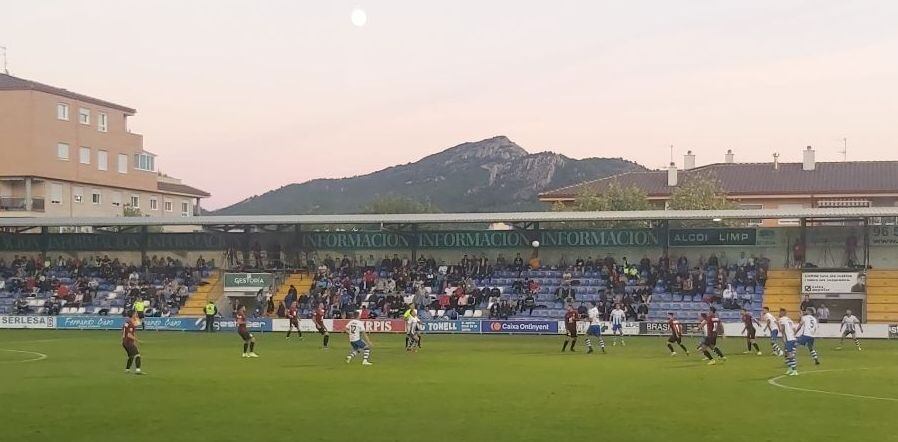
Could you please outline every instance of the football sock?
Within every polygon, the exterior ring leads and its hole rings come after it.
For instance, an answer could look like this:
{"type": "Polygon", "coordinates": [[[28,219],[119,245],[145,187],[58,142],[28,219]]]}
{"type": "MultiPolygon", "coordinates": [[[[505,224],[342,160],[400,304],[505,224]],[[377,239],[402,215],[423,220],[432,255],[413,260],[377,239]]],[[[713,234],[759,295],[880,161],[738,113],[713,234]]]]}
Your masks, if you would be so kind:
{"type": "Polygon", "coordinates": [[[368,362],[370,354],[370,350],[369,349],[365,349],[363,355],[363,360],[368,362]]]}
{"type": "Polygon", "coordinates": [[[249,344],[245,343],[243,345],[243,353],[247,353],[248,349],[248,345],[249,344]]]}
{"type": "Polygon", "coordinates": [[[570,351],[574,351],[575,343],[576,345],[577,340],[578,339],[574,338],[571,343],[570,350],[570,351]]]}
{"type": "Polygon", "coordinates": [[[752,350],[752,344],[753,343],[749,342],[747,344],[747,350],[750,351],[752,350]]]}
{"type": "Polygon", "coordinates": [[[788,356],[786,359],[788,365],[790,369],[795,370],[797,367],[797,361],[795,357],[793,356],[788,356]]]}
{"type": "Polygon", "coordinates": [[[291,335],[292,331],[292,327],[290,328],[289,328],[287,333],[286,336],[287,337],[289,338],[291,335]]]}
{"type": "Polygon", "coordinates": [[[126,366],[126,370],[128,370],[131,368],[134,358],[129,356],[127,360],[126,366]]]}
{"type": "Polygon", "coordinates": [[[254,352],[254,350],[255,342],[253,341],[254,342],[250,342],[249,346],[249,350],[250,352],[254,352]]]}
{"type": "Polygon", "coordinates": [[[562,351],[566,351],[567,347],[569,343],[569,340],[566,339],[564,342],[563,346],[562,351]]]}
{"type": "Polygon", "coordinates": [[[590,338],[586,338],[585,344],[587,347],[591,349],[592,347],[591,339],[590,338]]]}
{"type": "Polygon", "coordinates": [[[600,347],[603,352],[605,352],[605,343],[604,339],[600,337],[599,340],[600,347]]]}
{"type": "Polygon", "coordinates": [[[710,360],[714,359],[713,358],[710,352],[706,350],[703,350],[703,353],[706,358],[710,360]]]}
{"type": "Polygon", "coordinates": [[[722,352],[718,347],[714,347],[713,350],[718,356],[723,357],[724,357],[723,353],[722,352]]]}
{"type": "Polygon", "coordinates": [[[780,353],[781,352],[781,348],[779,346],[776,342],[772,342],[771,344],[773,349],[776,353],[780,353]]]}
{"type": "Polygon", "coordinates": [[[329,335],[325,335],[323,339],[323,345],[325,348],[328,347],[329,337],[329,335]]]}
{"type": "Polygon", "coordinates": [[[136,369],[138,369],[138,371],[141,367],[141,357],[140,355],[136,355],[134,359],[136,369]]]}
{"type": "Polygon", "coordinates": [[[760,351],[759,346],[758,347],[757,343],[752,343],[752,345],[755,351],[760,351]]]}
{"type": "Polygon", "coordinates": [[[860,348],[860,344],[859,340],[860,339],[854,338],[854,340],[856,347],[860,348]]]}
{"type": "Polygon", "coordinates": [[[674,351],[674,350],[673,346],[669,343],[668,342],[667,346],[670,352],[673,353],[674,351]]]}
{"type": "Polygon", "coordinates": [[[683,350],[684,352],[688,354],[688,350],[687,349],[683,344],[679,344],[679,345],[683,350]]]}
{"type": "Polygon", "coordinates": [[[349,359],[355,358],[354,357],[357,353],[355,350],[351,350],[348,356],[349,359]]]}
{"type": "Polygon", "coordinates": [[[815,360],[819,360],[818,354],[815,348],[812,348],[810,352],[811,357],[815,360]]]}

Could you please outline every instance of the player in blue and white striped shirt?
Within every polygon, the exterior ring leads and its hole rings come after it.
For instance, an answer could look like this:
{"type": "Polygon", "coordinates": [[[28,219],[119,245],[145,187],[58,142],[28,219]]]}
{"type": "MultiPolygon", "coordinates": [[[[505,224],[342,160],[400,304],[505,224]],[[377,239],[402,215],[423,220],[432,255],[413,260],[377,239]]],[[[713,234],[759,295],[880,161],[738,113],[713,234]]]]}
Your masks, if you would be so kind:
{"type": "Polygon", "coordinates": [[[614,337],[613,344],[611,345],[616,346],[619,338],[622,346],[626,346],[623,338],[622,325],[625,320],[626,316],[625,312],[621,308],[619,304],[615,304],[615,308],[610,312],[610,318],[612,326],[612,334],[614,337]]]}
{"type": "Polygon", "coordinates": [[[808,308],[803,316],[801,316],[799,325],[796,333],[799,345],[807,346],[811,356],[814,359],[815,365],[820,365],[819,357],[815,345],[815,338],[818,326],[817,318],[814,315],[814,308],[808,308]]]}
{"type": "Polygon", "coordinates": [[[863,328],[859,319],[852,314],[851,310],[846,310],[846,313],[843,317],[840,328],[843,331],[838,349],[841,349],[841,346],[845,338],[850,335],[853,339],[858,350],[862,350],[856,331],[857,327],[863,334],[863,328]]]}

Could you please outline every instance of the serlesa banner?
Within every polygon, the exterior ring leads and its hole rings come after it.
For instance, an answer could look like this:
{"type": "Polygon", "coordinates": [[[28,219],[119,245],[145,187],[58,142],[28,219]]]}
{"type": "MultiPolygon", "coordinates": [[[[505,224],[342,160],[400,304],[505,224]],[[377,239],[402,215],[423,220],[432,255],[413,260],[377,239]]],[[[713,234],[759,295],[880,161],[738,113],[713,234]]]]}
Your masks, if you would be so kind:
{"type": "Polygon", "coordinates": [[[50,316],[0,316],[0,329],[51,329],[56,328],[56,317],[50,316]]]}
{"type": "MultiPolygon", "coordinates": [[[[406,330],[406,323],[404,320],[390,319],[373,319],[375,320],[366,319],[361,321],[367,333],[404,333],[406,330]]],[[[344,332],[347,324],[350,320],[344,319],[333,319],[333,331],[338,332],[344,332]]]]}
{"type": "Polygon", "coordinates": [[[477,320],[435,320],[433,321],[423,321],[424,331],[427,333],[481,333],[481,321],[477,320]]]}
{"type": "Polygon", "coordinates": [[[268,273],[224,273],[224,292],[254,292],[263,289],[267,289],[272,285],[273,279],[272,274],[268,273]]]}
{"type": "Polygon", "coordinates": [[[558,321],[524,320],[485,320],[480,323],[482,333],[502,333],[525,334],[558,334],[558,321]]]}

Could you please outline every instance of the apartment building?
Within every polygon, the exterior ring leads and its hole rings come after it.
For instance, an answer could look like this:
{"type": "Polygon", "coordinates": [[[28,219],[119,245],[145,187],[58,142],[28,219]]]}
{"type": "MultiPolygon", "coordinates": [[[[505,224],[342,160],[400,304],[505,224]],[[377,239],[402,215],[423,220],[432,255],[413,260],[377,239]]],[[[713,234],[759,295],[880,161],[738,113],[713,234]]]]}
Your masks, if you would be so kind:
{"type": "Polygon", "coordinates": [[[0,73],[0,217],[103,217],[139,214],[147,216],[193,216],[199,213],[202,199],[211,195],[157,171],[157,156],[143,147],[143,137],[128,130],[128,119],[136,114],[135,109],[67,90],[0,73]]]}

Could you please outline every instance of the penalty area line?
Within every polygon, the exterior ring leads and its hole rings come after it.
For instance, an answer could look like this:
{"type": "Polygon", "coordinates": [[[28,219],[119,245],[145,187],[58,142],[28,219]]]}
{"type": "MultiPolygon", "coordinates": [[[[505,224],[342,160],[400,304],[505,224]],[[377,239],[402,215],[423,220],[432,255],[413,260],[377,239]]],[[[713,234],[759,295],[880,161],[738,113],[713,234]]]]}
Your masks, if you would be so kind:
{"type": "MultiPolygon", "coordinates": [[[[782,378],[787,377],[787,375],[781,375],[768,379],[768,384],[779,388],[796,391],[823,394],[860,399],[880,400],[883,401],[898,402],[898,398],[871,396],[837,392],[815,389],[804,388],[785,385],[778,382],[782,378]]],[[[813,373],[839,372],[846,371],[866,370],[869,368],[856,368],[852,369],[836,369],[809,371],[803,372],[801,376],[813,373]]]]}
{"type": "Polygon", "coordinates": [[[15,353],[35,355],[36,356],[30,359],[7,361],[0,361],[0,363],[20,363],[37,361],[47,359],[48,355],[39,352],[29,351],[10,349],[0,349],[0,351],[15,353]]]}

